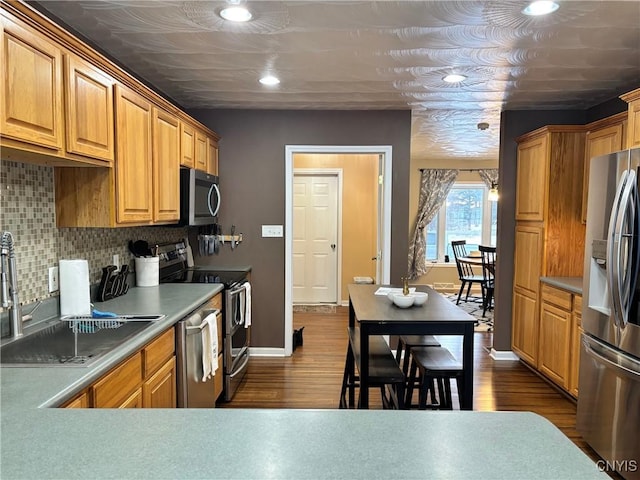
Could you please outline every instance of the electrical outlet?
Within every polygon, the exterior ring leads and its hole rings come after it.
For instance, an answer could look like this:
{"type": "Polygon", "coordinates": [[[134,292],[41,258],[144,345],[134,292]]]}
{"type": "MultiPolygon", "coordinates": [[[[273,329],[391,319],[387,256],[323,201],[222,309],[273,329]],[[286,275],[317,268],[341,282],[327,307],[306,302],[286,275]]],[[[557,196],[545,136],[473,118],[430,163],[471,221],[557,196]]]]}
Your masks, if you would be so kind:
{"type": "Polygon", "coordinates": [[[48,279],[49,293],[51,293],[59,290],[59,270],[57,265],[53,267],[49,267],[48,272],[48,279]]]}

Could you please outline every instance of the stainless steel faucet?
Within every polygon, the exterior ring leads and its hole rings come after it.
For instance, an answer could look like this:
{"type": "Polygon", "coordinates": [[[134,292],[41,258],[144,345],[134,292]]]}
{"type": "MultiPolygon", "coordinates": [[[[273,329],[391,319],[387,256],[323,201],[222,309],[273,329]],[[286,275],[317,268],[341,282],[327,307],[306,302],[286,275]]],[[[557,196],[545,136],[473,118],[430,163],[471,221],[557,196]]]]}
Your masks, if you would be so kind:
{"type": "Polygon", "coordinates": [[[17,269],[13,238],[12,234],[7,231],[3,231],[1,236],[0,245],[0,250],[1,266],[0,270],[1,290],[1,299],[3,308],[9,308],[9,313],[11,329],[11,335],[15,338],[23,335],[23,326],[22,309],[19,300],[17,274],[17,269]]]}

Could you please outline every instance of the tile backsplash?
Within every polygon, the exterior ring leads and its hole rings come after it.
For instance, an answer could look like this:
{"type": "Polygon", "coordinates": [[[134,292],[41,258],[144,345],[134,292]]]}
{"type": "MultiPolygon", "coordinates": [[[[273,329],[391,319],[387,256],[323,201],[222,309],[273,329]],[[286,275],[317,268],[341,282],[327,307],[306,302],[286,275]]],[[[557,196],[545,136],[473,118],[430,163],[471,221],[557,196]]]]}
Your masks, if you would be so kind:
{"type": "Polygon", "coordinates": [[[22,304],[27,304],[56,295],[48,293],[48,268],[57,265],[59,259],[83,258],[88,260],[92,284],[99,282],[103,266],[111,264],[113,255],[119,255],[121,263],[130,262],[133,257],[127,248],[129,240],[146,240],[153,244],[179,240],[187,235],[187,228],[164,227],[134,227],[107,229],[101,228],[57,228],[55,215],[54,170],[50,167],[2,160],[0,167],[0,230],[9,232],[13,234],[18,270],[19,296],[22,304]]]}

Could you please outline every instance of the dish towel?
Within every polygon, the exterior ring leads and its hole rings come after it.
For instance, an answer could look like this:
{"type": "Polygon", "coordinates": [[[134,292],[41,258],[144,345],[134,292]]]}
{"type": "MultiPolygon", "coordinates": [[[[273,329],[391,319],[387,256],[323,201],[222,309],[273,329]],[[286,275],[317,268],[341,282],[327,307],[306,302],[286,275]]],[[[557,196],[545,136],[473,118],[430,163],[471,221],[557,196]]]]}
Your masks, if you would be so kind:
{"type": "Polygon", "coordinates": [[[218,351],[216,314],[211,312],[203,321],[203,326],[201,334],[202,342],[202,367],[203,375],[202,382],[206,382],[213,375],[217,369],[217,363],[218,351]]]}
{"type": "Polygon", "coordinates": [[[245,282],[244,287],[245,285],[245,323],[244,321],[245,328],[251,327],[251,286],[249,282],[245,282]]]}

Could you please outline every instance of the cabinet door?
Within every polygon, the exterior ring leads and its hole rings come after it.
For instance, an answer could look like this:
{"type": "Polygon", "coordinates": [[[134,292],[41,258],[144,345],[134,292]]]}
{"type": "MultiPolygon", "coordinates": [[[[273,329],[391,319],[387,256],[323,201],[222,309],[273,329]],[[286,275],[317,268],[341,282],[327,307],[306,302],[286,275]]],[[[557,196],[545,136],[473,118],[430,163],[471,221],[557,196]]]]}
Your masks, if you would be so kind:
{"type": "Polygon", "coordinates": [[[0,85],[2,108],[0,108],[0,129],[2,136],[51,149],[51,153],[57,153],[63,149],[64,138],[63,113],[63,75],[61,50],[49,40],[21,22],[10,19],[4,13],[1,18],[2,24],[2,42],[0,58],[0,85]]]}
{"type": "Polygon", "coordinates": [[[517,167],[516,206],[516,220],[544,221],[548,185],[549,155],[549,135],[547,134],[523,142],[518,146],[517,167]]]}
{"type": "Polygon", "coordinates": [[[123,87],[116,85],[117,149],[116,174],[117,223],[150,223],[153,217],[152,204],[152,157],[151,134],[152,117],[151,104],[135,93],[123,87]]]}
{"type": "Polygon", "coordinates": [[[640,99],[628,103],[628,124],[627,147],[628,148],[640,147],[640,99]]]}
{"type": "Polygon", "coordinates": [[[173,357],[164,365],[150,378],[143,383],[143,404],[144,408],[176,408],[176,386],[175,363],[175,357],[173,357]]]}
{"type": "Polygon", "coordinates": [[[543,249],[544,245],[543,228],[539,226],[525,226],[518,224],[515,231],[514,268],[514,287],[518,287],[529,291],[536,296],[539,288],[539,277],[541,276],[544,263],[544,253],[543,249]]]}
{"type": "Polygon", "coordinates": [[[70,401],[63,405],[63,408],[89,408],[89,401],[87,393],[84,392],[78,396],[70,401]]]}
{"type": "Polygon", "coordinates": [[[513,305],[512,344],[513,350],[524,360],[537,367],[538,347],[538,333],[539,329],[538,312],[538,303],[537,299],[530,296],[529,292],[523,292],[517,289],[515,289],[513,299],[513,305]]]}
{"type": "Polygon", "coordinates": [[[568,383],[567,388],[570,394],[577,398],[578,396],[578,384],[580,360],[580,346],[583,330],[581,326],[581,316],[575,313],[572,316],[572,321],[570,363],[568,383]]]}
{"type": "Polygon", "coordinates": [[[216,141],[208,137],[207,140],[208,173],[214,175],[218,176],[218,146],[216,141]]]}
{"type": "Polygon", "coordinates": [[[116,407],[122,409],[127,408],[143,408],[143,391],[142,387],[137,389],[119,405],[116,407]]]}
{"type": "Polygon", "coordinates": [[[93,401],[94,408],[117,408],[138,388],[142,382],[142,354],[139,352],[118,366],[91,386],[93,401]]]}
{"type": "Polygon", "coordinates": [[[586,223],[589,178],[590,160],[593,157],[618,151],[623,149],[623,125],[619,124],[588,132],[586,138],[585,158],[583,184],[582,211],[582,222],[586,223]]]}
{"type": "Polygon", "coordinates": [[[208,147],[207,138],[202,131],[196,130],[195,139],[195,168],[204,172],[208,172],[208,147]]]}
{"type": "Polygon", "coordinates": [[[541,306],[540,323],[540,334],[539,357],[538,362],[539,370],[560,386],[564,388],[568,388],[571,324],[571,313],[553,306],[543,301],[541,306]]]}
{"type": "Polygon", "coordinates": [[[114,137],[113,80],[108,76],[95,67],[71,55],[66,55],[66,117],[67,151],[73,153],[112,162],[115,156],[114,137]]]}
{"type": "Polygon", "coordinates": [[[181,157],[180,165],[190,168],[195,168],[195,130],[193,126],[183,121],[181,123],[181,152],[180,159],[181,157]]]}
{"type": "Polygon", "coordinates": [[[180,186],[179,181],[180,135],[180,122],[176,117],[166,112],[154,107],[153,112],[153,157],[154,211],[153,220],[157,223],[178,221],[180,214],[180,186]]]}

